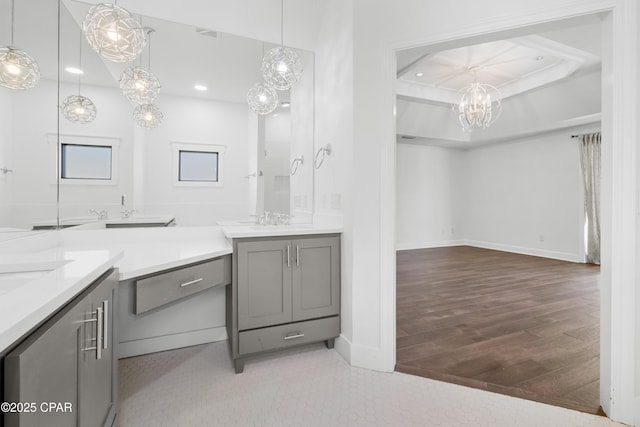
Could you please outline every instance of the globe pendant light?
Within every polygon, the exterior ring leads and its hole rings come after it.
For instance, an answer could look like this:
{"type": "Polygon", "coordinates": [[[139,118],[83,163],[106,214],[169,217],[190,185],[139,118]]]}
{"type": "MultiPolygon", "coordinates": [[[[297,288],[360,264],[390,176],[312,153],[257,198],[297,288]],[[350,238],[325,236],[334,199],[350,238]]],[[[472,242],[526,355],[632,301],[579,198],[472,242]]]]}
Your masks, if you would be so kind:
{"type": "Polygon", "coordinates": [[[303,72],[301,61],[297,54],[290,48],[284,47],[283,36],[283,0],[281,0],[281,45],[268,51],[264,57],[261,68],[265,82],[278,90],[286,90],[290,88],[298,82],[303,72]]]}
{"type": "Polygon", "coordinates": [[[97,113],[97,109],[94,104],[89,98],[79,95],[69,95],[63,102],[61,108],[64,117],[71,122],[81,124],[86,124],[92,122],[96,117],[97,113]]]}
{"type": "Polygon", "coordinates": [[[159,93],[161,86],[159,79],[151,72],[151,33],[155,30],[147,28],[149,47],[148,66],[146,70],[140,66],[131,66],[124,70],[120,78],[120,87],[125,97],[135,104],[150,104],[155,100],[159,93]]]}
{"type": "Polygon", "coordinates": [[[37,62],[24,51],[13,46],[14,42],[14,17],[15,1],[12,0],[11,7],[11,42],[9,46],[4,46],[0,47],[0,85],[4,86],[11,89],[17,89],[22,90],[34,87],[38,82],[40,78],[40,72],[37,62]]]}
{"type": "Polygon", "coordinates": [[[155,128],[161,125],[163,120],[163,115],[161,111],[155,106],[151,104],[143,104],[137,106],[134,111],[134,118],[137,124],[141,127],[149,129],[155,128]]]}
{"type": "Polygon", "coordinates": [[[113,62],[129,62],[138,56],[146,43],[146,39],[144,31],[140,24],[136,21],[128,11],[114,4],[100,3],[90,8],[87,13],[83,22],[82,27],[90,46],[102,57],[113,62]]]}
{"type": "Polygon", "coordinates": [[[500,92],[493,85],[478,83],[476,75],[479,67],[469,67],[467,70],[474,73],[474,81],[470,85],[465,87],[459,91],[460,99],[459,103],[453,107],[457,111],[459,124],[464,132],[471,132],[474,127],[485,129],[497,120],[502,110],[500,92]]]}
{"type": "Polygon", "coordinates": [[[256,113],[262,115],[268,114],[275,110],[278,104],[278,94],[272,87],[264,83],[257,83],[247,92],[247,102],[250,108],[256,113]]]}
{"type": "MultiPolygon", "coordinates": [[[[64,100],[61,106],[61,111],[65,118],[71,122],[79,124],[86,124],[92,122],[96,117],[97,113],[97,109],[93,102],[88,98],[81,95],[81,79],[82,73],[78,73],[78,95],[70,95],[64,100]]],[[[78,69],[82,71],[82,32],[80,32],[79,43],[79,62],[78,69]]]]}

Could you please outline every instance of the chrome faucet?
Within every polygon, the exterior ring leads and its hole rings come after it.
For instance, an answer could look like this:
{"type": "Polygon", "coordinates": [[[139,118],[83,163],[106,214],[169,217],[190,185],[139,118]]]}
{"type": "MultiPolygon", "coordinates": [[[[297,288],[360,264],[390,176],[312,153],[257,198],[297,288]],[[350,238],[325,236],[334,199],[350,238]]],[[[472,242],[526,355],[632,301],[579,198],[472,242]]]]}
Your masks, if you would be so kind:
{"type": "Polygon", "coordinates": [[[105,210],[101,210],[91,209],[87,212],[89,213],[93,213],[97,215],[98,215],[98,219],[107,219],[108,217],[108,212],[105,210]]]}
{"type": "Polygon", "coordinates": [[[121,197],[121,203],[122,209],[121,214],[121,218],[124,219],[130,218],[138,210],[134,209],[130,209],[132,210],[125,209],[125,201],[126,195],[123,194],[121,197]]]}

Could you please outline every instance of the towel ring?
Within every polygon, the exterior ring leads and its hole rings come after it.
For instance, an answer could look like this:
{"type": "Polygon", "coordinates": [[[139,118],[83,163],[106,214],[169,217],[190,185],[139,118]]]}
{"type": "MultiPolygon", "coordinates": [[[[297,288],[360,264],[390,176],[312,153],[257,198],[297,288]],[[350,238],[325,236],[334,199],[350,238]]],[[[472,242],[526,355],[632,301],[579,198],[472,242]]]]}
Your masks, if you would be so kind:
{"type": "Polygon", "coordinates": [[[319,169],[322,165],[325,159],[325,155],[331,155],[331,146],[332,145],[328,144],[324,147],[319,149],[315,156],[314,163],[315,169],[319,169]],[[323,156],[319,159],[320,154],[323,156]]]}
{"type": "Polygon", "coordinates": [[[289,172],[291,176],[295,175],[298,169],[299,165],[304,163],[304,157],[302,154],[300,157],[294,158],[291,164],[289,172]]]}

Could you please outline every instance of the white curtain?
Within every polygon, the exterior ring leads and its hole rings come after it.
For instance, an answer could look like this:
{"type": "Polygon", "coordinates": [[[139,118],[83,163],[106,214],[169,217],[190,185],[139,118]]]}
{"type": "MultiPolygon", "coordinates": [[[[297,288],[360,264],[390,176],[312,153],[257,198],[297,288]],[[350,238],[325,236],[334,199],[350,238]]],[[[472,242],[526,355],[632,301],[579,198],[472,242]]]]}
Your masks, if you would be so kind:
{"type": "Polygon", "coordinates": [[[585,250],[587,263],[600,264],[600,183],[601,161],[601,135],[598,131],[597,133],[580,135],[581,144],[580,157],[584,181],[585,197],[586,228],[586,246],[585,250]]]}

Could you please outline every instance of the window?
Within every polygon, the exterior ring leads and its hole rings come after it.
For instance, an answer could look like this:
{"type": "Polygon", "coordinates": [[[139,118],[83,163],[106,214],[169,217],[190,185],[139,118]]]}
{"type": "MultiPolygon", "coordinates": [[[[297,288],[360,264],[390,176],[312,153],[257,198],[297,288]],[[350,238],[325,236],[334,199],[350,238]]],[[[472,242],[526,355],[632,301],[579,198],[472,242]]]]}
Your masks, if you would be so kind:
{"type": "Polygon", "coordinates": [[[182,182],[218,182],[218,162],[219,152],[197,151],[179,150],[179,172],[178,180],[182,182]]]}
{"type": "Polygon", "coordinates": [[[111,180],[112,176],[112,147],[106,146],[82,145],[61,143],[61,179],[107,180],[111,180]]]}
{"type": "Polygon", "coordinates": [[[223,183],[224,172],[223,165],[225,147],[220,145],[216,145],[204,143],[182,143],[172,142],[173,162],[174,166],[173,175],[173,181],[175,186],[206,187],[221,187],[223,183]]]}

